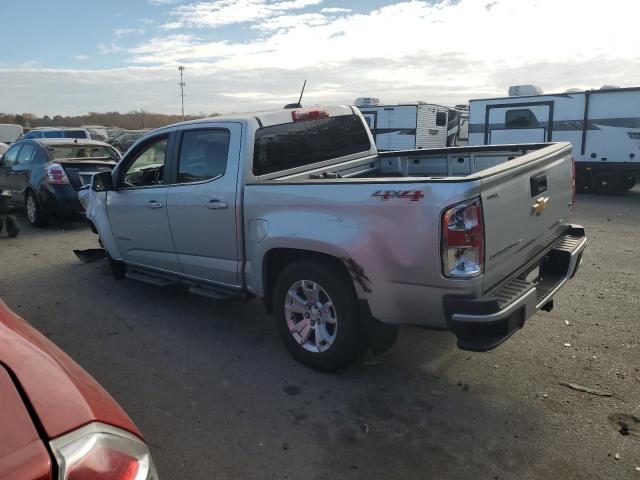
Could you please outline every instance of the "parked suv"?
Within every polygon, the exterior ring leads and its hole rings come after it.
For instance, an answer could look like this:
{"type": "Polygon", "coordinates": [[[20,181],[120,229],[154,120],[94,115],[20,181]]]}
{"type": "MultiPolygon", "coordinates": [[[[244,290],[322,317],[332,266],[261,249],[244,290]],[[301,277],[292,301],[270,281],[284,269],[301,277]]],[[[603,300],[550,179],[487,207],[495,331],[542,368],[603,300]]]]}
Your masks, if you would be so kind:
{"type": "Polygon", "coordinates": [[[108,253],[115,275],[165,286],[184,281],[193,292],[218,299],[263,298],[268,312],[272,312],[285,345],[298,360],[319,370],[333,370],[351,361],[369,346],[377,354],[394,343],[398,324],[414,324],[450,330],[457,336],[460,349],[488,350],[503,342],[540,309],[551,310],[555,293],[578,271],[587,241],[582,227],[568,223],[575,201],[574,174],[570,143],[557,143],[378,152],[362,115],[355,107],[339,106],[323,108],[280,110],[198,120],[161,128],[142,137],[112,172],[96,174],[90,189],[80,192],[88,216],[108,253]]]}
{"type": "Polygon", "coordinates": [[[90,134],[86,129],[80,128],[62,128],[42,127],[33,129],[23,135],[20,139],[59,138],[70,138],[89,139],[91,138],[90,134]]]}
{"type": "Polygon", "coordinates": [[[52,216],[68,217],[83,210],[78,198],[77,192],[81,186],[90,182],[93,174],[99,172],[110,171],[120,159],[120,154],[111,146],[102,142],[80,139],[40,139],[38,140],[21,140],[13,144],[0,158],[0,190],[8,190],[12,193],[13,201],[18,205],[26,207],[28,220],[33,225],[38,227],[46,225],[52,216]]]}

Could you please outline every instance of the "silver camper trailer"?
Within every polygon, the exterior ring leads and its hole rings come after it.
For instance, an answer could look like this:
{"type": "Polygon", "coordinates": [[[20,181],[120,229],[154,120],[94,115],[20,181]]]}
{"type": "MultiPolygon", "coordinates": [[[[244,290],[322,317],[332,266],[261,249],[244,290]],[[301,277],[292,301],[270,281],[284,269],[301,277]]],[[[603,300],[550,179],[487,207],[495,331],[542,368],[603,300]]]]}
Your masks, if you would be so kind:
{"type": "Polygon", "coordinates": [[[536,143],[556,141],[567,141],[573,144],[577,178],[578,190],[589,189],[602,194],[609,194],[623,191],[633,188],[640,173],[640,87],[630,88],[621,88],[606,86],[600,89],[588,90],[570,89],[564,93],[552,94],[543,94],[539,87],[523,85],[509,88],[510,97],[470,100],[469,145],[536,143]]]}
{"type": "Polygon", "coordinates": [[[357,98],[355,104],[362,113],[372,133],[377,149],[382,151],[418,149],[443,148],[457,144],[460,132],[461,111],[456,109],[434,104],[420,102],[391,105],[380,105],[380,101],[376,98],[371,97],[357,98]]]}

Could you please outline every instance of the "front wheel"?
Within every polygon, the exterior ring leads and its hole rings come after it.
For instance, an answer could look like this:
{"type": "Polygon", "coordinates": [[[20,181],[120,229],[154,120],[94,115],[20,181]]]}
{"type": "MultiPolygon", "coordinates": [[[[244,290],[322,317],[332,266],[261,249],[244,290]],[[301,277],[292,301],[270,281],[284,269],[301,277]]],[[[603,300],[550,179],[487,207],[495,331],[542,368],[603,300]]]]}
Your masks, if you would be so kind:
{"type": "Polygon", "coordinates": [[[26,197],[26,208],[27,218],[30,224],[36,227],[45,227],[48,223],[48,218],[41,205],[33,192],[29,191],[26,197]]]}
{"type": "Polygon", "coordinates": [[[367,347],[366,333],[359,318],[355,291],[348,277],[337,269],[319,262],[306,260],[295,262],[286,267],[278,279],[274,290],[274,311],[280,335],[286,347],[295,358],[306,366],[320,371],[331,372],[347,365],[363,354],[367,347]]]}

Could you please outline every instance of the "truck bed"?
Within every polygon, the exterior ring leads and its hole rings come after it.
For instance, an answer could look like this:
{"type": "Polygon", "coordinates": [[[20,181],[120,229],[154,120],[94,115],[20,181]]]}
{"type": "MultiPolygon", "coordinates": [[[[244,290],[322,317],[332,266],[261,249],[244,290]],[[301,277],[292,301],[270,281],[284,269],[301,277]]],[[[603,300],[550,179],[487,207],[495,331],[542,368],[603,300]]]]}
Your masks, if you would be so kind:
{"type": "Polygon", "coordinates": [[[409,180],[418,178],[426,180],[467,180],[478,179],[529,163],[540,158],[567,148],[569,144],[559,143],[531,144],[492,146],[456,147],[437,149],[381,152],[374,155],[324,166],[295,173],[285,172],[280,176],[261,181],[292,182],[299,181],[330,180],[337,181],[349,179],[394,179],[394,181],[409,180]]]}

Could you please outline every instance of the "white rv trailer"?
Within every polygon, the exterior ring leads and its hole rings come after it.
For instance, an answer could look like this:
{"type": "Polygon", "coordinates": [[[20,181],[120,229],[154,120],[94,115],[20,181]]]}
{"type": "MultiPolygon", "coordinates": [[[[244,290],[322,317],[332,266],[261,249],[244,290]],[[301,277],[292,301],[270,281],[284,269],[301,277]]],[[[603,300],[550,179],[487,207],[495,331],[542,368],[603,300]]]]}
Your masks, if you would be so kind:
{"type": "Polygon", "coordinates": [[[460,114],[458,110],[438,105],[420,102],[392,105],[379,105],[375,98],[358,98],[355,104],[362,113],[369,126],[378,150],[398,150],[440,148],[455,145],[459,134],[460,124],[460,114]]]}
{"type": "Polygon", "coordinates": [[[640,87],[634,88],[605,88],[598,90],[577,91],[573,89],[565,93],[518,96],[474,100],[470,100],[469,145],[532,143],[556,141],[572,142],[579,190],[590,189],[598,193],[609,194],[633,188],[640,173],[640,87]]]}

